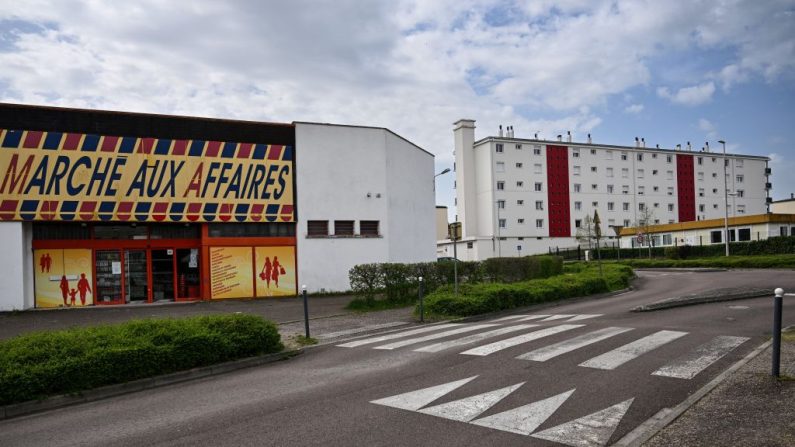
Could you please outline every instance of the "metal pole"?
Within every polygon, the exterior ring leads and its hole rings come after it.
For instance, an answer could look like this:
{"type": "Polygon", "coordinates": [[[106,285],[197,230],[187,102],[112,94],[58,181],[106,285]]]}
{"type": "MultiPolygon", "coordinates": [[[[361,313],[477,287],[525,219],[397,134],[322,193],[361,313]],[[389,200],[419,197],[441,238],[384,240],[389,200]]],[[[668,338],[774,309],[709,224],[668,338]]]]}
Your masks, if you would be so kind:
{"type": "Polygon", "coordinates": [[[303,305],[304,310],[305,334],[305,338],[310,338],[309,320],[308,313],[308,305],[306,285],[302,285],[303,305]]]}
{"type": "Polygon", "coordinates": [[[718,142],[721,143],[723,148],[723,159],[724,181],[724,209],[725,213],[724,218],[724,226],[725,248],[725,256],[729,257],[729,244],[728,221],[728,192],[726,174],[727,174],[726,165],[727,163],[725,141],[721,140],[718,142]]]}
{"type": "Polygon", "coordinates": [[[782,316],[782,305],[784,290],[781,288],[776,288],[774,292],[774,310],[773,333],[772,362],[772,374],[775,378],[780,376],[780,356],[782,316]]]}
{"type": "Polygon", "coordinates": [[[418,277],[418,294],[420,310],[420,323],[424,322],[424,310],[423,287],[423,279],[420,275],[420,277],[418,277]]]}
{"type": "Polygon", "coordinates": [[[497,203],[497,237],[498,257],[501,257],[501,236],[500,215],[500,209],[499,200],[497,203]]]}
{"type": "Polygon", "coordinates": [[[457,255],[457,241],[454,241],[454,295],[458,296],[458,283],[457,266],[458,262],[457,255]]]}

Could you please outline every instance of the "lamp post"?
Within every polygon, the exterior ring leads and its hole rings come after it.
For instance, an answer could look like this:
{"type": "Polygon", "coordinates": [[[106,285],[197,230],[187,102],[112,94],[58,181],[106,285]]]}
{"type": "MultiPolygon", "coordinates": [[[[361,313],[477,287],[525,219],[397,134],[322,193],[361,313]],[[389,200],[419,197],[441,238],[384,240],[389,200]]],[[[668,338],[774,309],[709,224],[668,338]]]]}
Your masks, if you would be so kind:
{"type": "Polygon", "coordinates": [[[500,203],[499,199],[496,203],[497,213],[497,239],[498,257],[502,258],[501,257],[501,228],[500,207],[500,203]]]}
{"type": "Polygon", "coordinates": [[[434,184],[434,193],[435,191],[435,178],[439,176],[447,173],[451,171],[451,169],[449,168],[445,168],[445,169],[438,173],[434,175],[433,179],[434,181],[433,186],[434,184]]]}
{"type": "Polygon", "coordinates": [[[725,256],[730,256],[729,247],[728,219],[728,196],[727,179],[726,180],[727,171],[726,166],[727,164],[725,140],[719,140],[718,143],[722,144],[723,152],[724,188],[724,230],[725,252],[725,256]]]}

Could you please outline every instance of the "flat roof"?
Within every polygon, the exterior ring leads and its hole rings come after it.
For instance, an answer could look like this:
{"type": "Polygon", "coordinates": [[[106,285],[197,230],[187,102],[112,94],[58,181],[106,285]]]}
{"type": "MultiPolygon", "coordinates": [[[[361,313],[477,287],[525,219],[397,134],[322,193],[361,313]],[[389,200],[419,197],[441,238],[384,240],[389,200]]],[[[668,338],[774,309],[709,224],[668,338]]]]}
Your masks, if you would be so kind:
{"type": "Polygon", "coordinates": [[[356,125],[342,124],[326,123],[303,121],[294,121],[293,125],[297,124],[318,125],[339,127],[360,128],[368,129],[381,130],[388,132],[393,135],[409,144],[413,146],[417,149],[435,158],[434,154],[426,150],[404,137],[396,133],[389,129],[384,127],[374,126],[356,125]]]}
{"type": "MultiPolygon", "coordinates": [[[[724,218],[718,218],[704,220],[666,224],[661,224],[651,225],[647,227],[624,227],[620,232],[620,236],[635,236],[639,230],[651,233],[659,233],[702,229],[715,228],[722,228],[724,225],[724,218]]],[[[730,217],[728,220],[728,226],[734,226],[758,224],[771,223],[795,223],[795,214],[779,214],[770,213],[762,214],[730,217]]]]}

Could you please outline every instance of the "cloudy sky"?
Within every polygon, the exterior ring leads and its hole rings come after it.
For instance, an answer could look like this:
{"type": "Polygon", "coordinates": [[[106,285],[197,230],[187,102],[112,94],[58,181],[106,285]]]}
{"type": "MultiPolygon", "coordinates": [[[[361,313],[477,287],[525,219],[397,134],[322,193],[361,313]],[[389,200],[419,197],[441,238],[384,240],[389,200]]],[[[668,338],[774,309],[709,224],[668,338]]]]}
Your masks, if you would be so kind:
{"type": "MultiPolygon", "coordinates": [[[[596,143],[632,145],[636,135],[667,149],[690,140],[698,149],[708,140],[714,150],[722,138],[731,152],[770,156],[775,198],[786,198],[795,188],[795,0],[699,0],[665,1],[539,0],[517,1],[459,0],[200,1],[0,0],[0,101],[7,102],[285,122],[314,121],[387,127],[437,155],[437,170],[452,166],[452,123],[461,117],[477,120],[476,139],[496,134],[498,124],[514,126],[517,137],[531,137],[536,132],[548,139],[569,130],[578,142],[591,132],[596,143]]],[[[439,176],[437,203],[453,207],[452,175],[439,176]]]]}

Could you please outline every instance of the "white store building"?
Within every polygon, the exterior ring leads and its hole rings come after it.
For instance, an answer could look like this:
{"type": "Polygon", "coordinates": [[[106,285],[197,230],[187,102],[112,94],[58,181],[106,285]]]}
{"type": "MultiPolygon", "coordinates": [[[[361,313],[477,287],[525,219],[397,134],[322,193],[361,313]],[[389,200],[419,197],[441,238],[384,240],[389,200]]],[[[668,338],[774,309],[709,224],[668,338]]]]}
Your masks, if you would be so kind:
{"type": "MultiPolygon", "coordinates": [[[[475,121],[463,119],[454,124],[457,220],[463,224],[463,238],[458,244],[458,259],[476,260],[499,256],[514,256],[548,252],[549,248],[577,246],[576,234],[586,216],[592,216],[598,209],[603,235],[612,236],[610,226],[635,227],[646,218],[653,224],[697,221],[724,217],[724,159],[726,164],[725,178],[730,217],[767,213],[770,200],[769,159],[765,157],[715,152],[716,148],[692,149],[689,144],[683,148],[667,149],[645,147],[644,140],[637,140],[635,146],[602,145],[591,142],[574,142],[559,135],[556,141],[515,137],[513,130],[475,140],[475,121]]],[[[453,256],[452,242],[443,240],[437,242],[437,256],[453,256]]]]}

